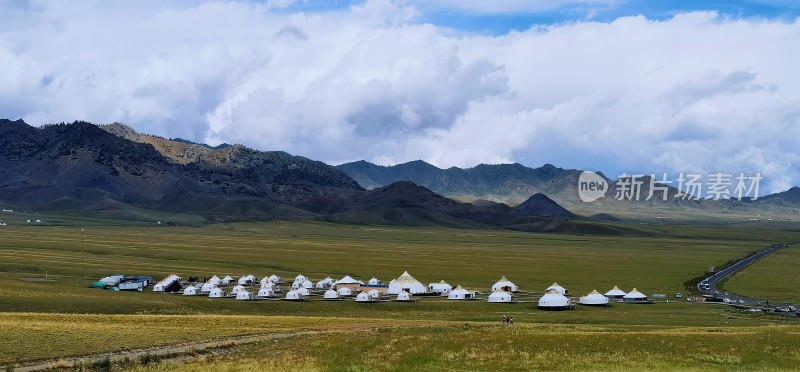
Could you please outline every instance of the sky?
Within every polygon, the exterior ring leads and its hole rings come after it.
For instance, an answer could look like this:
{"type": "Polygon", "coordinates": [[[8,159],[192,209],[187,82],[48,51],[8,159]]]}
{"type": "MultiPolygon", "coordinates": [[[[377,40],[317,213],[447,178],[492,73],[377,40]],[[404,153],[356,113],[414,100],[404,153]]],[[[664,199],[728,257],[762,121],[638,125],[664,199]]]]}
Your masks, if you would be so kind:
{"type": "Polygon", "coordinates": [[[562,167],[601,171],[612,177],[621,173],[762,173],[762,192],[780,192],[800,183],[800,69],[800,2],[792,0],[715,1],[661,0],[405,0],[130,1],[84,0],[36,1],[0,0],[0,118],[22,119],[33,125],[84,120],[96,123],[123,122],[143,133],[208,143],[241,143],[260,150],[280,150],[333,164],[362,160],[389,165],[420,159],[440,167],[517,162],[533,167],[548,163],[562,167]]]}

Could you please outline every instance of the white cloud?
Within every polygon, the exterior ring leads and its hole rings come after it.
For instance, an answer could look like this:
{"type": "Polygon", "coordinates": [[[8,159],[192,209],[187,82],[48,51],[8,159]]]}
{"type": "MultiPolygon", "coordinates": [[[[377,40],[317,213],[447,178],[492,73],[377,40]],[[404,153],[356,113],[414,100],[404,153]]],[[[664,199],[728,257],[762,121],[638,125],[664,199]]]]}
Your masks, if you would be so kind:
{"type": "MultiPolygon", "coordinates": [[[[583,22],[531,29],[499,36],[469,36],[416,21],[430,4],[375,0],[346,9],[304,13],[291,12],[291,2],[244,3],[144,2],[129,3],[43,2],[0,4],[0,14],[14,14],[0,29],[0,115],[40,124],[81,119],[97,122],[123,121],[146,133],[216,142],[241,142],[259,149],[280,150],[334,163],[363,159],[389,164],[421,158],[444,167],[515,161],[534,166],[547,162],[565,166],[598,169],[610,174],[619,171],[669,172],[762,171],[771,192],[800,182],[796,141],[800,136],[800,78],[794,66],[800,55],[800,22],[731,19],[705,12],[682,14],[663,22],[628,16],[609,23],[583,22]]],[[[460,10],[481,12],[484,2],[460,2],[460,10]]],[[[542,6],[543,2],[507,2],[504,6],[542,6]]]]}

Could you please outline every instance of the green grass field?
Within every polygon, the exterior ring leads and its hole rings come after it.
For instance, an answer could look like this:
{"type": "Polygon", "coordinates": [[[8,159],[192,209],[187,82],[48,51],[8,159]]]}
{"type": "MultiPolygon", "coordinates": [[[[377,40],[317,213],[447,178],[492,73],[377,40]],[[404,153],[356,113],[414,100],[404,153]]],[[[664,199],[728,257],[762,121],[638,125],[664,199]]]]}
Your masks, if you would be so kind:
{"type": "Polygon", "coordinates": [[[724,288],[730,291],[755,298],[763,298],[776,301],[782,301],[796,304],[800,304],[800,272],[797,265],[800,261],[800,244],[796,244],[776,252],[756,262],[745,270],[734,275],[724,283],[724,288]]]}
{"type": "MultiPolygon", "coordinates": [[[[490,363],[509,367],[555,369],[589,368],[589,361],[633,355],[647,359],[645,364],[618,364],[622,368],[654,367],[751,368],[797,366],[797,355],[781,349],[784,342],[796,342],[800,329],[796,320],[749,314],[722,306],[671,302],[644,306],[616,304],[610,308],[583,308],[568,312],[537,311],[535,300],[554,280],[581,296],[595,289],[604,292],[616,285],[628,291],[634,286],[646,294],[686,292],[684,283],[719,265],[776,242],[800,241],[800,232],[785,227],[753,226],[625,226],[637,236],[604,236],[526,233],[496,230],[340,225],[308,222],[228,223],[203,227],[87,226],[82,240],[79,226],[4,226],[0,234],[0,312],[12,313],[2,328],[14,328],[30,319],[30,324],[0,344],[0,364],[203,339],[272,332],[262,324],[294,317],[324,322],[334,317],[374,323],[378,329],[407,321],[428,322],[430,327],[444,327],[444,336],[469,321],[477,328],[463,339],[463,348],[470,349],[485,336],[502,344],[502,331],[493,328],[502,315],[513,316],[518,326],[508,344],[514,358],[509,361],[490,352],[463,355],[442,349],[433,357],[416,356],[413,351],[377,361],[379,368],[370,368],[362,354],[347,355],[333,364],[324,359],[324,353],[338,353],[334,347],[301,357],[307,367],[328,370],[340,365],[360,369],[407,370],[406,357],[420,359],[416,364],[426,369],[443,369],[461,358],[465,360],[464,369],[486,369],[490,363]],[[195,276],[254,274],[260,277],[274,273],[289,279],[301,273],[316,281],[329,275],[337,279],[347,273],[365,281],[374,275],[386,282],[407,270],[425,284],[442,280],[486,293],[503,274],[528,293],[520,297],[533,301],[514,304],[491,304],[481,301],[462,303],[427,297],[416,303],[357,304],[351,301],[294,303],[278,301],[242,302],[146,292],[117,292],[87,288],[96,279],[114,273],[195,276]],[[776,347],[753,356],[742,349],[712,357],[689,353],[689,349],[735,347],[736,341],[723,341],[725,332],[692,333],[708,327],[723,327],[743,342],[776,347]],[[584,348],[570,353],[575,360],[558,367],[546,359],[559,348],[577,348],[573,341],[582,338],[613,341],[589,356],[584,348]],[[670,328],[680,335],[682,362],[659,354],[670,328]],[[569,327],[571,336],[558,337],[539,354],[526,345],[543,345],[552,333],[545,325],[569,327]],[[29,333],[31,340],[64,340],[59,348],[18,347],[29,333]],[[176,316],[170,337],[159,339],[152,336],[166,316],[176,316]],[[143,327],[113,323],[120,314],[134,314],[143,327]],[[193,327],[194,321],[213,315],[220,327],[193,327]],[[79,314],[90,314],[111,323],[87,326],[79,314]],[[762,330],[775,336],[765,343],[762,330]],[[642,329],[642,342],[621,341],[634,340],[642,329]],[[780,360],[765,363],[771,353],[780,360]]],[[[766,274],[777,270],[769,267],[759,274],[761,261],[726,284],[728,290],[756,291],[773,300],[789,300],[791,282],[775,282],[766,274]]],[[[343,336],[356,345],[382,345],[396,339],[412,339],[416,351],[449,347],[438,331],[414,330],[377,331],[366,338],[354,333],[343,336]]],[[[229,370],[231,360],[215,358],[187,362],[186,368],[229,370]]],[[[800,256],[791,245],[778,260],[783,271],[800,263],[800,256]]],[[[282,364],[278,355],[241,360],[242,367],[265,358],[282,364]]],[[[291,338],[317,344],[329,336],[320,335],[291,338]]],[[[233,349],[248,356],[249,345],[233,349]]],[[[302,321],[289,328],[302,328],[302,321]]]]}

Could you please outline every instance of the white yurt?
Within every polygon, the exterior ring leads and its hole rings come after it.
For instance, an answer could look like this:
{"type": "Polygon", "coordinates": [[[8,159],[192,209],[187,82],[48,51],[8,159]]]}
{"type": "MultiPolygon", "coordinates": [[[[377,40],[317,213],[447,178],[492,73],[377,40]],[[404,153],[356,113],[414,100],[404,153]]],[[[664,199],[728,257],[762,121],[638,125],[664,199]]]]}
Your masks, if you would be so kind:
{"type": "Polygon", "coordinates": [[[513,283],[508,280],[505,276],[502,276],[501,279],[492,286],[492,292],[498,292],[500,291],[505,292],[517,292],[518,290],[517,286],[513,283]]]}
{"type": "Polygon", "coordinates": [[[251,293],[246,290],[242,289],[244,290],[240,290],[236,295],[236,300],[252,300],[253,298],[251,293]]]}
{"type": "Polygon", "coordinates": [[[420,294],[427,293],[427,288],[420,282],[414,278],[406,271],[399,277],[389,284],[388,292],[386,293],[396,295],[403,291],[406,291],[413,294],[420,294]]]}
{"type": "Polygon", "coordinates": [[[510,303],[514,302],[514,295],[509,291],[496,291],[489,295],[487,302],[494,303],[510,303]]]}
{"type": "Polygon", "coordinates": [[[251,283],[253,283],[258,282],[258,278],[255,276],[251,274],[249,274],[246,276],[251,283]]]}
{"type": "Polygon", "coordinates": [[[624,291],[618,288],[618,286],[614,286],[614,288],[605,293],[605,296],[610,299],[613,299],[618,300],[623,298],[627,293],[624,291]]]}
{"type": "Polygon", "coordinates": [[[274,297],[275,296],[275,292],[273,291],[271,287],[261,287],[257,293],[257,297],[264,298],[270,297],[274,297]]]}
{"type": "Polygon", "coordinates": [[[269,281],[271,281],[273,283],[279,283],[283,280],[281,278],[274,274],[273,273],[270,277],[269,275],[269,281]]]}
{"type": "Polygon", "coordinates": [[[339,294],[336,290],[330,289],[326,291],[323,296],[323,299],[329,300],[334,299],[339,299],[339,294]]]}
{"type": "Polygon", "coordinates": [[[248,285],[252,284],[252,282],[248,276],[242,276],[237,280],[238,285],[248,285]]]}
{"type": "Polygon", "coordinates": [[[459,285],[453,290],[448,294],[448,300],[467,300],[474,299],[474,292],[469,291],[463,288],[459,285]]]}
{"type": "Polygon", "coordinates": [[[629,292],[624,296],[623,297],[623,301],[626,303],[648,303],[650,302],[647,297],[647,296],[640,292],[635,288],[629,292]]]}
{"type": "Polygon", "coordinates": [[[216,284],[213,284],[210,280],[201,286],[200,292],[203,294],[207,294],[208,293],[215,288],[216,288],[216,284]]]}
{"type": "Polygon", "coordinates": [[[413,295],[407,292],[403,291],[397,295],[396,301],[401,302],[412,302],[413,300],[413,295]]]}
{"type": "Polygon", "coordinates": [[[374,302],[377,300],[371,296],[370,296],[368,292],[362,291],[356,297],[355,301],[358,302],[374,302]]]}
{"type": "Polygon", "coordinates": [[[308,280],[305,280],[301,285],[303,288],[310,289],[314,288],[314,284],[312,281],[308,280]]]}
{"type": "Polygon", "coordinates": [[[378,279],[374,277],[368,281],[368,285],[375,286],[380,285],[382,284],[381,280],[378,279]]]}
{"type": "Polygon", "coordinates": [[[571,308],[571,304],[569,299],[562,294],[557,291],[553,289],[548,291],[545,295],[540,298],[538,302],[538,307],[543,310],[567,310],[571,308]]]}
{"type": "Polygon", "coordinates": [[[193,296],[198,295],[198,291],[197,287],[193,286],[187,286],[189,287],[185,288],[182,295],[187,296],[193,296]]]}
{"type": "Polygon", "coordinates": [[[343,287],[338,289],[338,295],[342,297],[352,296],[353,291],[349,288],[347,287],[343,287]]]}
{"type": "Polygon", "coordinates": [[[346,276],[339,280],[335,282],[335,284],[338,288],[341,286],[347,286],[353,288],[351,287],[357,286],[365,284],[359,280],[357,280],[348,275],[346,275],[346,276]]]}
{"type": "Polygon", "coordinates": [[[210,283],[214,285],[218,285],[221,283],[221,279],[218,276],[214,275],[207,281],[210,283]]]}
{"type": "Polygon", "coordinates": [[[208,297],[213,298],[218,298],[225,297],[225,292],[221,290],[223,289],[217,287],[217,288],[212,289],[209,293],[208,297]]]}
{"type": "Polygon", "coordinates": [[[238,292],[246,289],[241,285],[237,285],[233,287],[231,291],[231,294],[238,294],[238,292]]]}
{"type": "Polygon", "coordinates": [[[579,302],[581,305],[594,306],[609,306],[609,298],[600,293],[594,290],[592,292],[585,296],[580,297],[579,302]]]}
{"type": "Polygon", "coordinates": [[[226,285],[232,284],[234,279],[231,276],[227,275],[222,279],[221,284],[226,285]]]}
{"type": "Polygon", "coordinates": [[[309,289],[302,287],[299,288],[295,290],[295,291],[299,293],[302,296],[309,296],[310,294],[310,293],[309,289]]]}
{"type": "Polygon", "coordinates": [[[301,274],[300,273],[297,277],[296,275],[294,282],[299,282],[301,283],[307,280],[307,279],[308,278],[301,274]]]}
{"type": "Polygon", "coordinates": [[[368,295],[375,299],[379,299],[381,296],[381,292],[377,290],[373,289],[369,291],[368,290],[368,295]]]}
{"type": "Polygon", "coordinates": [[[276,286],[277,287],[273,282],[268,281],[265,283],[261,283],[263,284],[259,287],[262,288],[267,288],[271,290],[275,290],[276,286]]]}
{"type": "Polygon", "coordinates": [[[566,296],[569,294],[568,290],[557,283],[554,282],[551,286],[546,289],[545,292],[549,292],[549,291],[553,290],[557,292],[562,295],[566,296]]]}
{"type": "Polygon", "coordinates": [[[333,287],[333,286],[335,282],[331,277],[326,277],[326,278],[316,283],[315,287],[318,289],[325,289],[333,287]]]}
{"type": "Polygon", "coordinates": [[[432,293],[436,293],[442,296],[445,296],[449,294],[452,290],[452,286],[447,283],[443,280],[438,283],[431,283],[429,284],[430,290],[432,293]]]}
{"type": "Polygon", "coordinates": [[[303,300],[304,298],[299,292],[295,290],[290,290],[292,291],[287,292],[285,296],[286,301],[287,300],[292,300],[294,301],[303,300]]]}

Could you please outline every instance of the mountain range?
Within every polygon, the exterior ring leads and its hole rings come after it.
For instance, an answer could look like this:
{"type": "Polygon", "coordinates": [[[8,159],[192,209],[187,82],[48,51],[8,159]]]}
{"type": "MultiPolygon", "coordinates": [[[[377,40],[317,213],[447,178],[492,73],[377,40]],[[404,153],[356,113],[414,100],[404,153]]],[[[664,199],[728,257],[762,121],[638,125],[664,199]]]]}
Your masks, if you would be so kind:
{"type": "Polygon", "coordinates": [[[211,222],[236,220],[313,219],[347,223],[425,225],[508,228],[539,231],[556,229],[576,217],[553,202],[536,197],[526,208],[513,208],[503,204],[475,205],[446,198],[412,182],[400,181],[366,190],[341,169],[316,161],[282,152],[254,150],[241,145],[212,147],[183,140],[172,140],[138,133],[123,124],[97,125],[81,122],[33,127],[22,121],[0,120],[0,205],[8,208],[76,213],[102,213],[128,211],[199,215],[211,222]]]}

